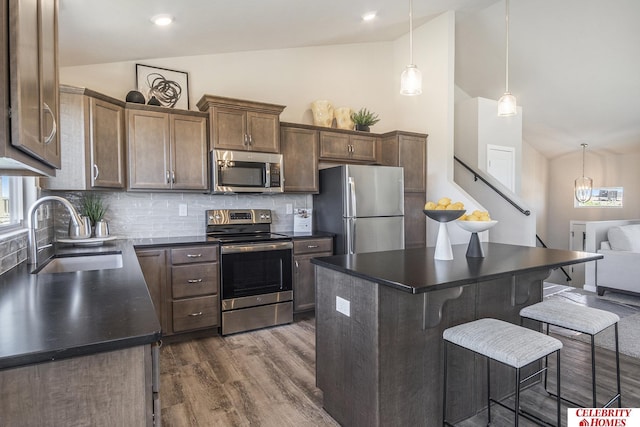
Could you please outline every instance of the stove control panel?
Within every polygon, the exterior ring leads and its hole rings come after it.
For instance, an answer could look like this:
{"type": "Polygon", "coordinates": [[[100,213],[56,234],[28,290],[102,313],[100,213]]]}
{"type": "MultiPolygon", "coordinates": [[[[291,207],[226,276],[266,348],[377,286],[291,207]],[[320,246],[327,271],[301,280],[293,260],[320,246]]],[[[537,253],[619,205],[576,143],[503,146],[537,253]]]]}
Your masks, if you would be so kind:
{"type": "Polygon", "coordinates": [[[266,210],[252,209],[224,209],[222,210],[207,210],[205,216],[207,221],[207,225],[242,224],[271,224],[271,211],[267,209],[266,210]]]}

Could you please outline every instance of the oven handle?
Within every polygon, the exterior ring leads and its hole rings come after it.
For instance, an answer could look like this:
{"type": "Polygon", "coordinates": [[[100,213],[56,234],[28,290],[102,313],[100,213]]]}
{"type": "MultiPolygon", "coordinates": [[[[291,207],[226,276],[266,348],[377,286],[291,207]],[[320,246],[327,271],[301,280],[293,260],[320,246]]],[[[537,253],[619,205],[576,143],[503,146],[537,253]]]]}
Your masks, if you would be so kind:
{"type": "Polygon", "coordinates": [[[256,243],[244,244],[226,244],[221,246],[221,253],[224,254],[236,253],[249,252],[255,252],[275,250],[289,249],[293,249],[293,243],[289,241],[283,242],[256,243]]]}

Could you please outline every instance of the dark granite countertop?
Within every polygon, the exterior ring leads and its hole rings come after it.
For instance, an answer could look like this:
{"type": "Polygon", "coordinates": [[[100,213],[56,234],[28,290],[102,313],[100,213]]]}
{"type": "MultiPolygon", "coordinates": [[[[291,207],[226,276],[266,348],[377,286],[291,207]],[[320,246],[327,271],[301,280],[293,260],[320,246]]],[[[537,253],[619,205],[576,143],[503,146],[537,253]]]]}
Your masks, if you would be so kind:
{"type": "Polygon", "coordinates": [[[517,273],[524,273],[544,269],[548,269],[600,259],[603,255],[591,253],[491,243],[483,243],[485,258],[466,258],[467,245],[452,245],[454,259],[447,261],[434,259],[435,248],[420,248],[348,255],[338,255],[327,257],[313,258],[311,262],[317,265],[415,294],[448,288],[481,281],[489,280],[517,273]]]}
{"type": "Polygon", "coordinates": [[[94,253],[122,253],[123,268],[48,274],[29,274],[33,267],[23,263],[0,276],[0,369],[3,369],[152,343],[161,338],[161,328],[131,241],[127,240],[115,240],[98,247],[75,247],[71,245],[58,244],[55,248],[56,255],[66,255],[94,253]]]}

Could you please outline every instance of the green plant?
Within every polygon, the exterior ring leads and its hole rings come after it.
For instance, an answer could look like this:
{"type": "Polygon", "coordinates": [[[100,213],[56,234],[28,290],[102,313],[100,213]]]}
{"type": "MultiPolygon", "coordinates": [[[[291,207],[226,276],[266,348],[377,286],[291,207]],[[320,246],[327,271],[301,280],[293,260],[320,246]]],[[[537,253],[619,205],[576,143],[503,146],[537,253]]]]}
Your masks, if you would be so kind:
{"type": "Polygon", "coordinates": [[[89,217],[92,225],[95,225],[96,222],[102,220],[106,212],[107,208],[103,203],[102,198],[98,194],[91,192],[86,192],[82,199],[81,215],[89,217]]]}
{"type": "Polygon", "coordinates": [[[375,124],[380,121],[377,114],[374,113],[365,108],[361,108],[360,110],[351,114],[351,118],[354,124],[358,125],[367,126],[371,126],[375,124]]]}

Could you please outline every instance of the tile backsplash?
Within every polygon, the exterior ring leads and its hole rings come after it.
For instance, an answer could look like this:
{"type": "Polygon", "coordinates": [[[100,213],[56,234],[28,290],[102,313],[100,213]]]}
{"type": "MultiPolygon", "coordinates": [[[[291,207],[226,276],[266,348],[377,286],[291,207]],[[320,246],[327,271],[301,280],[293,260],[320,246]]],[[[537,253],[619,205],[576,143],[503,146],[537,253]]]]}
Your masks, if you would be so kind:
{"type": "MultiPolygon", "coordinates": [[[[287,194],[269,195],[222,195],[183,193],[161,193],[96,191],[101,197],[108,208],[105,217],[109,225],[109,231],[111,235],[131,238],[190,236],[203,235],[205,231],[205,211],[211,209],[271,209],[273,213],[272,232],[293,230],[293,214],[287,214],[287,205],[291,205],[292,209],[312,207],[312,196],[287,194]],[[187,216],[179,216],[181,205],[186,205],[187,216]]],[[[55,223],[55,233],[57,237],[68,237],[68,213],[60,204],[53,203],[55,223]]],[[[57,195],[68,199],[74,206],[79,207],[83,192],[42,191],[42,195],[57,195]]]]}

